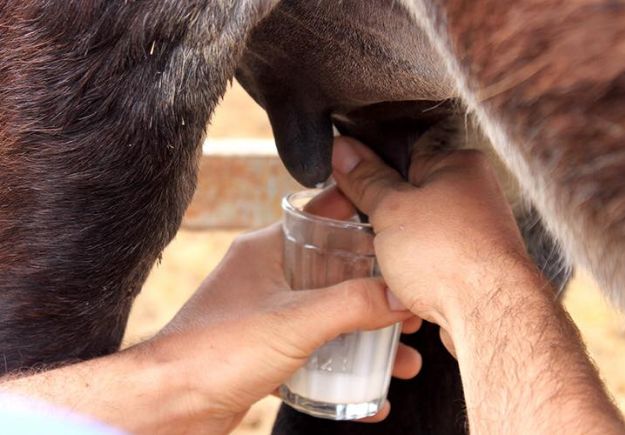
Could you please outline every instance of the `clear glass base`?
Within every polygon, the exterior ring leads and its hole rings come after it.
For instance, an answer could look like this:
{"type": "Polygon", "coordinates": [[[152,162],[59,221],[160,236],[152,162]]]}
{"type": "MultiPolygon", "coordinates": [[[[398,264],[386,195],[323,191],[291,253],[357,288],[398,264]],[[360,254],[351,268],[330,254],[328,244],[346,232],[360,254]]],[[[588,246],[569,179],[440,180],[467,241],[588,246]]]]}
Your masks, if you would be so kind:
{"type": "Polygon", "coordinates": [[[320,402],[308,399],[291,392],[285,385],[282,385],[279,390],[281,398],[286,404],[299,411],[316,417],[334,420],[355,420],[371,416],[377,414],[384,404],[384,397],[376,400],[362,403],[336,403],[320,402]]]}

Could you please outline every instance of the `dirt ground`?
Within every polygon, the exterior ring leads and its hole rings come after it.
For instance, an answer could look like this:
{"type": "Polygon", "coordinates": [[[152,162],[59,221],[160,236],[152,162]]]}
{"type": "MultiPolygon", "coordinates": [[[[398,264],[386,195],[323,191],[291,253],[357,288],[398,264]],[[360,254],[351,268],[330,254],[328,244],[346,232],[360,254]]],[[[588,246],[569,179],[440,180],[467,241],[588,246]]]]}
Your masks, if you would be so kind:
{"type": "MultiPolygon", "coordinates": [[[[164,253],[162,263],[153,270],[132,312],[125,342],[130,344],[151,336],[167,322],[219,261],[238,232],[218,230],[205,232],[182,230],[164,253]]],[[[605,382],[621,409],[625,411],[625,317],[620,315],[605,302],[597,288],[588,277],[580,273],[570,285],[565,297],[565,306],[580,329],[590,355],[596,363],[605,382]]],[[[255,106],[239,87],[235,86],[229,93],[216,115],[209,130],[209,137],[270,137],[271,133],[263,112],[255,106]]],[[[274,398],[268,398],[255,406],[246,417],[234,434],[240,435],[263,435],[269,433],[279,401],[274,398]]]]}

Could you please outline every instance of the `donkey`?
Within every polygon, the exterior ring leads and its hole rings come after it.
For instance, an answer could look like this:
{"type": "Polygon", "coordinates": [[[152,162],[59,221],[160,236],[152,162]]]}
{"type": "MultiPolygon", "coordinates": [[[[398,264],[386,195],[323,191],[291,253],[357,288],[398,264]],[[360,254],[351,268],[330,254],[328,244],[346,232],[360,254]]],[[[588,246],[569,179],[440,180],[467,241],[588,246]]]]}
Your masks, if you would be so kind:
{"type": "MultiPolygon", "coordinates": [[[[227,2],[200,0],[0,0],[0,337],[5,371],[91,358],[118,350],[132,302],[154,262],[174,235],[192,195],[205,125],[234,74],[268,113],[282,160],[296,179],[308,186],[324,180],[330,172],[332,127],[363,140],[400,171],[405,173],[409,148],[419,145],[434,150],[460,146],[492,147],[509,189],[529,250],[557,288],[563,288],[574,262],[590,269],[616,304],[625,305],[625,255],[625,149],[625,103],[625,4],[616,0],[520,0],[512,4],[491,0],[234,0],[227,2]]],[[[275,429],[275,433],[464,433],[461,386],[455,363],[440,346],[435,328],[431,324],[410,340],[424,353],[425,368],[416,380],[393,384],[390,399],[397,405],[386,423],[369,426],[315,420],[282,408],[275,429]]]]}

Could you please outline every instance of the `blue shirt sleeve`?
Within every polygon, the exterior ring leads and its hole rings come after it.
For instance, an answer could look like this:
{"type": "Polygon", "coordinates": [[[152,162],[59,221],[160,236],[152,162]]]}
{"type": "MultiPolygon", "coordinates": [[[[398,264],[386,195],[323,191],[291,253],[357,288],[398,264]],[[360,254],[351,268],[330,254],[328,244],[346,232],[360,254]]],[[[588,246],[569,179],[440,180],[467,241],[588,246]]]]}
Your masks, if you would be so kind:
{"type": "Polygon", "coordinates": [[[89,418],[78,415],[70,411],[36,400],[13,394],[0,393],[0,425],[2,434],[19,435],[121,435],[125,433],[89,418]]]}

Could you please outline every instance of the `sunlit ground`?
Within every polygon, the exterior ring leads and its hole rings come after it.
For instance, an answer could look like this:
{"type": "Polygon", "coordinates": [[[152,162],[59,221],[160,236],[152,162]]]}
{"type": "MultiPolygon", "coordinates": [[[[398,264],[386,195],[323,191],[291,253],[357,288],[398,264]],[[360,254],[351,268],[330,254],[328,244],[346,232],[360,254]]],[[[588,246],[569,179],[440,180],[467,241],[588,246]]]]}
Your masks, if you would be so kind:
{"type": "MultiPolygon", "coordinates": [[[[236,231],[215,230],[206,232],[194,232],[182,230],[164,253],[163,262],[154,269],[134,307],[125,343],[129,344],[150,336],[167,322],[219,261],[236,235],[236,231]]],[[[596,287],[586,276],[580,275],[571,284],[566,294],[565,305],[580,329],[589,351],[609,389],[622,410],[625,410],[625,317],[619,315],[605,303],[596,287]]],[[[231,91],[214,119],[210,134],[214,136],[267,137],[271,134],[267,126],[264,113],[253,106],[245,94],[238,87],[231,91]]],[[[269,434],[278,403],[278,399],[269,398],[254,407],[235,434],[269,434]]]]}

